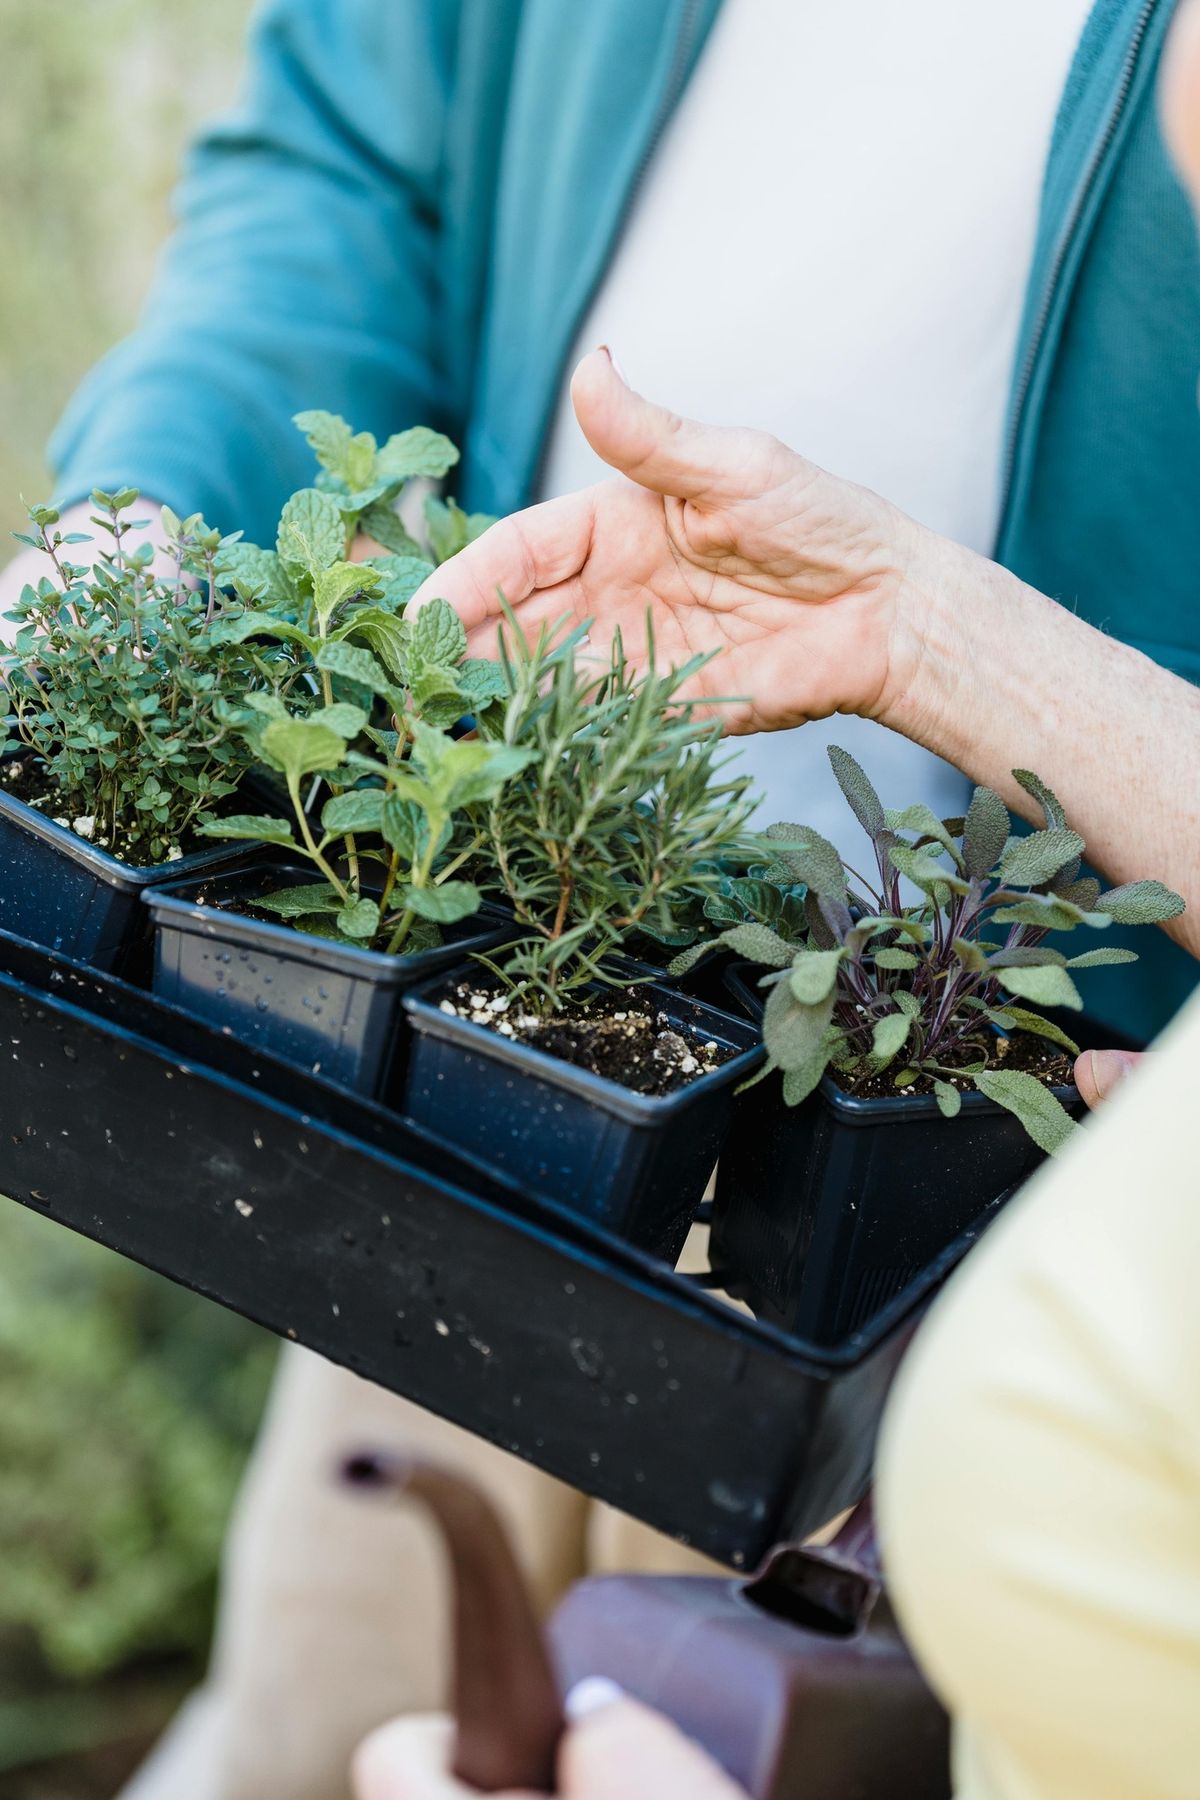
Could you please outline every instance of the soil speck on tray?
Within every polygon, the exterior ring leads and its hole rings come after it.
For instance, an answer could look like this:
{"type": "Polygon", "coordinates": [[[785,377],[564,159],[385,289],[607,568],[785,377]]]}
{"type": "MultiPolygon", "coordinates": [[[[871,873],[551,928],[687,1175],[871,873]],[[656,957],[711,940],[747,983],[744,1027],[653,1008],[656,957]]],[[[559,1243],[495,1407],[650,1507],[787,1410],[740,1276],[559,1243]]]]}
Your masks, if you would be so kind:
{"type": "Polygon", "coordinates": [[[735,1052],[672,1021],[653,1000],[630,989],[595,995],[560,1012],[543,1015],[529,1011],[520,995],[497,994],[493,988],[460,981],[439,1004],[440,1010],[557,1057],[571,1065],[616,1082],[637,1093],[656,1098],[672,1093],[721,1067],[735,1052]]]}

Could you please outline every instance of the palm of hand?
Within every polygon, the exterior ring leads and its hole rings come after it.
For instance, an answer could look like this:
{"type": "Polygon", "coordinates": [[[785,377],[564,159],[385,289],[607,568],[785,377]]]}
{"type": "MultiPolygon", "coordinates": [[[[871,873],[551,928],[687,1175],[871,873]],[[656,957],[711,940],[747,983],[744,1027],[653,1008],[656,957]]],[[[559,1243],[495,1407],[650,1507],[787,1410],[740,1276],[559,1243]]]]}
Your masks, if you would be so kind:
{"type": "MultiPolygon", "coordinates": [[[[820,520],[820,471],[804,490],[795,481],[713,508],[668,498],[621,479],[603,483],[586,495],[591,511],[586,553],[567,577],[540,581],[515,607],[525,631],[564,616],[588,621],[599,654],[619,631],[627,652],[637,661],[645,655],[647,615],[651,616],[658,663],[679,664],[700,653],[713,658],[697,677],[694,692],[736,702],[722,711],[732,733],[784,728],[847,706],[847,667],[857,663],[858,709],[869,712],[886,676],[880,625],[886,606],[886,574],[864,564],[853,579],[841,556],[826,554],[820,520]],[[784,555],[778,549],[784,534],[804,550],[784,555]]],[[[492,623],[473,632],[479,651],[491,649],[495,628],[492,623]]]]}

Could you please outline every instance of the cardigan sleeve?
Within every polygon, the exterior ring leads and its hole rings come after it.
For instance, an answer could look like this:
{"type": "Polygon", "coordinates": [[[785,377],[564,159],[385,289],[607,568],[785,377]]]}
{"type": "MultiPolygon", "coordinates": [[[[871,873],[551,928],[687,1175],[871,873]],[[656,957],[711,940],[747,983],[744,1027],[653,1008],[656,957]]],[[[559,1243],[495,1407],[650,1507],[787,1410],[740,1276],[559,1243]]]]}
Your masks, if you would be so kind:
{"type": "Polygon", "coordinates": [[[244,97],[236,112],[209,129],[193,147],[177,199],[177,224],[137,329],[85,377],[49,446],[61,502],[127,482],[185,512],[199,509],[216,526],[270,540],[281,499],[311,478],[311,456],[290,417],[304,407],[325,407],[380,435],[415,422],[442,423],[444,382],[439,366],[438,267],[442,165],[452,86],[458,0],[267,0],[252,29],[244,97]]]}

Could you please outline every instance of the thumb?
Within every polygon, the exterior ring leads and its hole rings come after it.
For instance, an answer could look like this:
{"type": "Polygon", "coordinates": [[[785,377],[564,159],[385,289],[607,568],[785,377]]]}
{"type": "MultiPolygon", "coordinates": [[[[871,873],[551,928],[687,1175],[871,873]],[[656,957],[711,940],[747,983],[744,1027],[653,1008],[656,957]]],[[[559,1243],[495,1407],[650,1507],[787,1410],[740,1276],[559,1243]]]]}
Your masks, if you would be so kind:
{"type": "Polygon", "coordinates": [[[766,434],[751,430],[709,426],[681,417],[641,396],[627,385],[606,345],[588,354],[576,368],[571,385],[572,403],[582,432],[599,456],[640,485],[676,498],[717,504],[757,494],[769,483],[772,461],[781,448],[766,434]]]}
{"type": "Polygon", "coordinates": [[[687,1796],[687,1800],[746,1800],[743,1790],[731,1781],[714,1761],[665,1718],[632,1700],[624,1699],[591,1713],[570,1728],[562,1743],[559,1755],[559,1790],[564,1800],[663,1800],[667,1796],[687,1796]]]}
{"type": "Polygon", "coordinates": [[[1074,1075],[1077,1088],[1089,1109],[1094,1109],[1109,1097],[1118,1084],[1127,1076],[1140,1060],[1139,1053],[1110,1049],[1085,1051],[1076,1061],[1074,1075]]]}

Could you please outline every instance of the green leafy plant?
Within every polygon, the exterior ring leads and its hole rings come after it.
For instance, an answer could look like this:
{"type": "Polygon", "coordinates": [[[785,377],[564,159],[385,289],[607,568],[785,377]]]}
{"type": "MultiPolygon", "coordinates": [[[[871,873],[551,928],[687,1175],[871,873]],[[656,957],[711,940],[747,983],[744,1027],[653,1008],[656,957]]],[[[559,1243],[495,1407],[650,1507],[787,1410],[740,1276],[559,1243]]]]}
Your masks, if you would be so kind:
{"type": "Polygon", "coordinates": [[[185,520],[163,513],[171,566],[164,575],[154,572],[152,546],[129,547],[126,539],[145,524],[128,516],[138,497],[135,489],[93,493],[94,525],[108,541],[94,568],[67,560],[75,546],[92,541],[86,533],[61,533],[58,513],[48,505],[30,508],[31,532],[17,535],[46,554],[51,572],[26,588],[6,617],[18,627],[13,648],[0,654],[0,705],[7,723],[6,758],[32,751],[49,783],[46,810],[124,860],[152,864],[181,855],[181,842],[207,810],[233,793],[252,760],[230,719],[250,683],[271,680],[270,659],[220,636],[227,602],[221,587],[220,567],[235,545],[195,516],[185,520]]]}
{"type": "MultiPolygon", "coordinates": [[[[244,814],[206,822],[207,836],[268,841],[309,861],[319,879],[266,896],[258,904],[302,930],[393,954],[439,942],[441,927],[472,915],[483,899],[474,883],[454,877],[481,847],[474,813],[527,758],[522,751],[493,742],[455,742],[447,733],[463,716],[486,709],[504,690],[503,678],[490,660],[467,658],[463,625],[445,601],[434,601],[410,622],[403,616],[407,601],[436,566],[402,527],[392,508],[409,480],[441,477],[459,457],[449,440],[420,426],[392,437],[383,447],[333,414],[310,412],[296,416],[322,466],[317,486],[294,494],[282,509],[274,551],[239,542],[225,548],[218,570],[240,602],[220,626],[219,638],[226,643],[275,642],[290,663],[290,686],[248,695],[238,721],[256,760],[283,777],[291,803],[291,819],[244,814]],[[387,554],[356,562],[347,553],[359,529],[389,546],[387,554]],[[307,810],[308,786],[315,776],[329,791],[315,829],[307,810]]],[[[450,556],[491,519],[463,514],[453,503],[430,500],[426,507],[432,558],[450,556]]]]}
{"type": "Polygon", "coordinates": [[[946,1117],[958,1114],[963,1086],[973,1087],[1017,1115],[1040,1148],[1056,1150],[1074,1125],[1051,1091],[1032,1073],[1004,1065],[1010,1034],[1029,1033],[1076,1055],[1078,1047],[1060,1027],[1023,1003],[1078,1010],[1083,1006],[1072,971],[1137,960],[1126,948],[1100,947],[1069,958],[1045,940],[1050,933],[1167,921],[1183,911],[1183,899],[1157,881],[1142,881],[1102,892],[1096,879],[1081,875],[1084,840],[1069,827],[1056,796],[1030,771],[1013,774],[1043,812],[1043,828],[1014,837],[1010,815],[997,793],[977,786],[965,818],[941,820],[921,804],[890,812],[852,756],[834,746],[829,752],[836,779],[874,848],[878,876],[869,879],[847,866],[831,843],[803,826],[770,827],[780,868],[805,885],[808,932],[801,946],[763,919],[738,923],[677,957],[672,968],[681,972],[718,942],[769,968],[763,1030],[769,1069],[782,1070],[784,1099],[794,1106],[808,1097],[831,1066],[849,1091],[885,1079],[899,1091],[927,1081],[946,1117]],[[921,891],[919,904],[903,904],[902,877],[921,891]]]}
{"type": "Polygon", "coordinates": [[[493,886],[514,913],[522,934],[493,966],[506,982],[521,985],[531,1000],[553,1008],[586,983],[612,978],[610,959],[641,931],[655,931],[668,940],[681,929],[679,918],[721,888],[721,857],[743,843],[753,803],[746,778],[723,778],[720,723],[682,693],[705,659],[701,656],[665,673],[655,669],[652,638],[645,671],[635,672],[618,637],[600,663],[587,650],[587,624],[563,634],[545,626],[531,645],[516,628],[501,636],[499,668],[505,689],[479,718],[485,740],[524,753],[526,765],[493,796],[481,820],[480,879],[493,886]]]}
{"type": "Polygon", "coordinates": [[[208,1641],[222,1534],[276,1354],[274,1341],[229,1313],[13,1204],[3,1206],[0,1224],[0,1636],[22,1678],[32,1681],[40,1664],[73,1682],[92,1681],[139,1658],[185,1652],[198,1663],[208,1641]]]}
{"type": "Polygon", "coordinates": [[[411,482],[440,480],[460,459],[450,439],[421,425],[391,436],[382,447],[370,432],[355,432],[342,417],[318,410],[298,413],[294,420],[314,451],[319,467],[314,486],[296,491],[282,509],[274,550],[241,540],[228,542],[221,555],[220,573],[242,600],[282,621],[312,629],[315,615],[351,595],[372,600],[385,615],[395,615],[439,563],[454,555],[494,521],[488,514],[468,515],[452,501],[429,495],[424,502],[425,542],[410,535],[397,510],[411,482]],[[351,550],[360,532],[381,546],[383,553],[351,562],[351,550]],[[319,594],[316,590],[316,573],[322,576],[319,594]]]}

